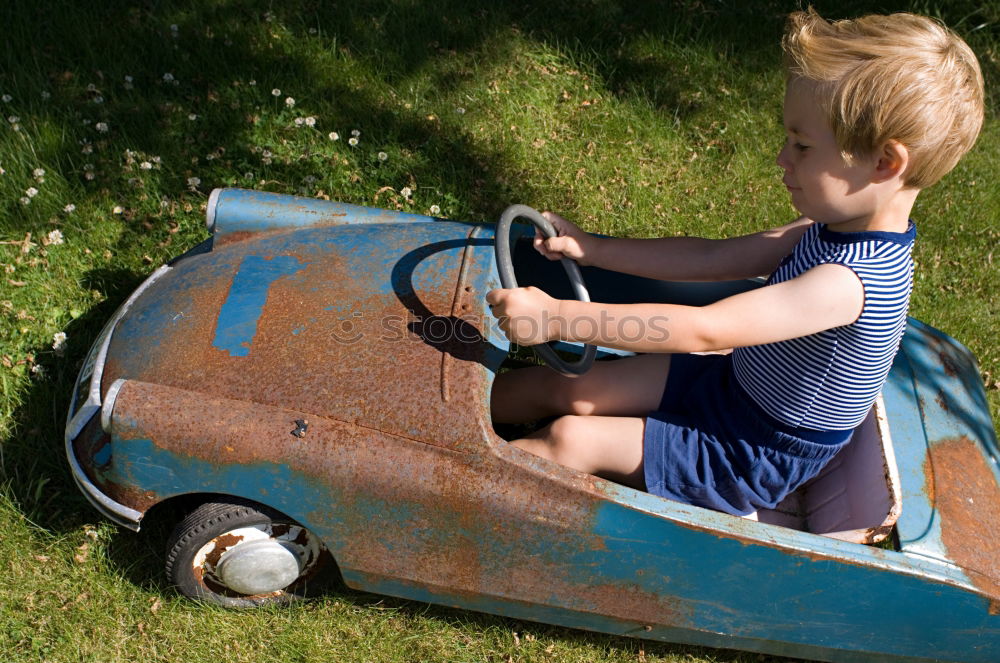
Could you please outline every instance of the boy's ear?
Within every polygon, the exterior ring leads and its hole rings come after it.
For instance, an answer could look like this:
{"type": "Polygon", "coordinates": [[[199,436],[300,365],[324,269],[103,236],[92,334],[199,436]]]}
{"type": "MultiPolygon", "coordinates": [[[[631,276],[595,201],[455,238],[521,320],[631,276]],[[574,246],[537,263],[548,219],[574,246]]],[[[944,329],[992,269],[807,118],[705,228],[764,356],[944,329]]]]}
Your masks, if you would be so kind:
{"type": "Polygon", "coordinates": [[[908,165],[909,159],[909,154],[906,146],[894,140],[888,140],[879,151],[873,181],[877,183],[884,182],[902,174],[908,165]]]}

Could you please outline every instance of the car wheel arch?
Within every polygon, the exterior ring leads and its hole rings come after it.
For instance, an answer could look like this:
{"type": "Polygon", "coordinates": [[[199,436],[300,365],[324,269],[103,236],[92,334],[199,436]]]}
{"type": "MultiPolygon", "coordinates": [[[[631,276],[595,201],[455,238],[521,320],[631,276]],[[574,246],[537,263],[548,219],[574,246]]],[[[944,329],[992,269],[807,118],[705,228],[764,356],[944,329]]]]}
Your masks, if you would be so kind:
{"type": "MultiPolygon", "coordinates": [[[[244,497],[214,493],[199,493],[174,496],[157,504],[150,511],[162,525],[172,525],[172,531],[167,538],[165,568],[168,580],[186,597],[232,608],[245,608],[268,604],[283,604],[316,594],[341,575],[336,561],[321,538],[293,518],[270,506],[244,497]],[[248,544],[239,542],[249,528],[259,528],[267,534],[256,534],[250,546],[256,546],[258,559],[263,548],[264,557],[273,560],[277,554],[278,564],[289,565],[288,559],[297,557],[300,563],[298,572],[287,586],[246,589],[252,594],[241,594],[238,581],[235,589],[225,586],[225,582],[212,574],[218,571],[217,564],[234,559],[233,551],[248,544]],[[206,546],[211,558],[207,566],[204,559],[197,561],[200,550],[203,559],[206,546]],[[295,551],[295,555],[287,555],[282,549],[295,551]],[[302,558],[309,558],[303,567],[302,558]]],[[[229,567],[237,568],[246,562],[230,561],[229,567]]]]}

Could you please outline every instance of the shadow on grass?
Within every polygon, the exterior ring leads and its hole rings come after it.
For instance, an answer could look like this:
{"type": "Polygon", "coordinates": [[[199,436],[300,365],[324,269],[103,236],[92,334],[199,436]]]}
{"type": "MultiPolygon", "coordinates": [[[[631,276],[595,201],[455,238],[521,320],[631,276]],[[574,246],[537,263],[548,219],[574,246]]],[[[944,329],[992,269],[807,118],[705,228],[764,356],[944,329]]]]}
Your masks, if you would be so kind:
{"type": "MultiPolygon", "coordinates": [[[[737,87],[763,73],[776,71],[780,58],[778,44],[785,14],[803,4],[797,0],[768,0],[751,4],[734,0],[673,0],[657,3],[598,0],[559,3],[509,2],[471,4],[460,0],[410,3],[382,0],[335,4],[301,0],[276,4],[264,1],[130,3],[119,0],[68,12],[65,5],[50,0],[39,3],[11,2],[0,8],[0,23],[8,26],[7,50],[0,57],[0,89],[15,95],[8,108],[50,126],[38,140],[38,160],[58,164],[70,187],[95,195],[135,187],[120,170],[125,150],[137,147],[162,159],[155,175],[178,191],[195,174],[207,186],[257,183],[240,180],[240,174],[261,170],[252,109],[236,107],[231,90],[255,80],[263,105],[282,106],[284,93],[272,99],[267,90],[296,90],[318,101],[339,127],[378,127],[381,139],[423,157],[405,173],[421,183],[429,182],[457,197],[457,207],[467,220],[484,220],[515,199],[529,201],[533,198],[529,184],[499,184],[518,180],[502,154],[483,150],[414,112],[404,114],[384,104],[384,93],[368,87],[373,78],[402,96],[420,72],[430,71],[438,91],[458,87],[468,73],[451,64],[457,54],[490,60],[504,40],[523,38],[551,47],[592,68],[611,93],[623,99],[644,100],[663,112],[665,121],[682,121],[698,114],[715,99],[703,78],[689,71],[687,61],[662,57],[656,45],[666,43],[701,53],[737,87]],[[319,62],[286,44],[308,41],[313,49],[344,56],[319,62]],[[81,156],[79,142],[91,141],[98,153],[81,156]],[[96,180],[85,181],[87,160],[96,162],[96,180]],[[99,121],[111,126],[107,134],[94,131],[99,121]],[[329,67],[344,69],[331,77],[329,67]],[[79,124],[67,127],[67,116],[79,124]]],[[[331,166],[302,156],[288,163],[274,162],[267,170],[267,189],[294,190],[306,175],[331,166]]],[[[928,7],[952,22],[970,26],[992,19],[987,4],[967,0],[928,7]]],[[[818,2],[812,3],[832,17],[912,8],[914,2],[818,2]]],[[[0,204],[21,231],[35,230],[39,221],[12,197],[0,204]]],[[[123,242],[140,245],[149,228],[125,223],[123,242]]],[[[348,190],[348,202],[369,202],[348,190]]],[[[737,94],[754,96],[751,89],[736,89],[737,94]]]]}
{"type": "Polygon", "coordinates": [[[0,479],[28,520],[48,531],[60,533],[76,529],[99,518],[74,484],[65,458],[63,431],[77,373],[92,342],[119,304],[145,277],[127,270],[113,269],[101,269],[88,272],[83,282],[84,287],[98,289],[106,295],[106,299],[70,323],[65,330],[68,339],[66,357],[56,358],[51,348],[37,348],[34,354],[47,373],[43,379],[33,379],[13,417],[12,429],[21,433],[15,438],[3,442],[3,465],[0,469],[0,479]]]}

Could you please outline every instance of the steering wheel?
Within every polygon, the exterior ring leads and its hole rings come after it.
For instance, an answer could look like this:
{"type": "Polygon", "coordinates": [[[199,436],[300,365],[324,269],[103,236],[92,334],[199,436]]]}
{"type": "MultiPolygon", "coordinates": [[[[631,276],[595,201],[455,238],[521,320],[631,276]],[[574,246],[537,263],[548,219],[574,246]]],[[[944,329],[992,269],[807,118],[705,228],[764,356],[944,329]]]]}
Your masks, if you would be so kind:
{"type": "MultiPolygon", "coordinates": [[[[509,207],[502,213],[495,232],[495,247],[496,261],[502,286],[506,289],[518,287],[511,258],[510,235],[511,225],[516,218],[528,219],[547,238],[558,236],[555,229],[539,212],[529,206],[517,204],[509,207]]],[[[577,361],[569,362],[558,355],[550,343],[531,346],[536,355],[549,367],[568,377],[574,377],[584,374],[590,369],[596,355],[596,346],[586,344],[583,353],[577,361]]],[[[590,297],[577,264],[569,258],[562,258],[561,262],[571,283],[576,299],[589,303],[590,297]]]]}

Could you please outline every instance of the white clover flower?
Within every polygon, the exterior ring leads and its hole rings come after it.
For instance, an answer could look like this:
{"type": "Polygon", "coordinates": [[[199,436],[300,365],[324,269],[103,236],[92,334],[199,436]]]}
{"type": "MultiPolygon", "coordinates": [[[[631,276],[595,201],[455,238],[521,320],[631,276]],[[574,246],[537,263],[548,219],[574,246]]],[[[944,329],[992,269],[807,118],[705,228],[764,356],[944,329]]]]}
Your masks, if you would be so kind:
{"type": "Polygon", "coordinates": [[[20,119],[19,116],[11,115],[12,116],[8,116],[7,120],[10,124],[14,124],[18,123],[20,119]]]}
{"type": "Polygon", "coordinates": [[[95,84],[91,83],[90,83],[86,86],[86,90],[89,92],[96,92],[97,88],[95,84]]]}
{"type": "Polygon", "coordinates": [[[67,335],[63,332],[58,332],[53,335],[53,341],[51,346],[57,355],[61,356],[65,352],[67,341],[67,335]]]}
{"type": "Polygon", "coordinates": [[[37,178],[42,177],[46,174],[44,169],[39,167],[40,168],[36,168],[32,171],[32,175],[37,178]]]}
{"type": "Polygon", "coordinates": [[[291,97],[286,97],[285,100],[285,105],[290,108],[294,107],[295,105],[295,99],[291,97]]]}
{"type": "Polygon", "coordinates": [[[196,114],[192,113],[188,115],[188,119],[191,121],[193,121],[197,120],[199,116],[196,114]]]}
{"type": "Polygon", "coordinates": [[[90,181],[94,180],[96,176],[94,172],[90,171],[84,172],[84,176],[86,180],[90,181]]]}
{"type": "Polygon", "coordinates": [[[177,31],[178,33],[179,28],[177,24],[171,24],[169,27],[170,31],[176,36],[177,31]]]}
{"type": "Polygon", "coordinates": [[[248,83],[249,86],[255,86],[257,85],[257,81],[255,79],[251,79],[248,83]]]}
{"type": "Polygon", "coordinates": [[[114,215],[119,215],[123,214],[124,210],[125,209],[121,206],[119,205],[115,205],[112,211],[114,215]]]}
{"type": "Polygon", "coordinates": [[[140,163],[140,168],[143,170],[151,170],[153,166],[149,161],[144,161],[140,163]]]}
{"type": "Polygon", "coordinates": [[[129,75],[124,75],[124,83],[123,85],[124,89],[129,90],[133,89],[134,85],[133,84],[133,77],[129,75]]]}
{"type": "Polygon", "coordinates": [[[11,95],[7,94],[3,94],[1,98],[4,103],[8,103],[12,101],[13,97],[11,95]]]}
{"type": "Polygon", "coordinates": [[[440,214],[440,210],[441,211],[439,206],[435,204],[430,206],[429,210],[432,215],[436,215],[440,214]]]}
{"type": "Polygon", "coordinates": [[[64,212],[68,214],[75,212],[76,208],[75,204],[71,203],[68,203],[63,209],[64,212]]]}
{"type": "Polygon", "coordinates": [[[100,104],[104,102],[104,100],[103,96],[99,95],[98,95],[94,97],[92,101],[96,104],[100,104]]]}
{"type": "Polygon", "coordinates": [[[168,72],[163,74],[162,78],[164,82],[173,82],[175,79],[172,73],[168,72]]]}
{"type": "Polygon", "coordinates": [[[335,141],[339,140],[340,136],[337,132],[329,132],[328,137],[331,141],[335,141]]]}
{"type": "Polygon", "coordinates": [[[348,141],[349,145],[353,147],[358,145],[358,138],[352,136],[348,141]]]}
{"type": "Polygon", "coordinates": [[[132,76],[130,75],[125,75],[124,77],[124,81],[127,83],[132,83],[134,80],[132,76]]]}
{"type": "Polygon", "coordinates": [[[356,137],[360,136],[361,132],[359,130],[355,129],[354,128],[351,132],[351,135],[355,137],[356,137]]]}
{"type": "Polygon", "coordinates": [[[304,119],[305,126],[314,127],[316,123],[316,118],[313,116],[309,116],[304,119]]]}
{"type": "Polygon", "coordinates": [[[83,165],[83,170],[86,171],[93,171],[94,169],[94,165],[90,163],[87,163],[83,165]]]}
{"type": "Polygon", "coordinates": [[[153,163],[158,164],[162,163],[161,162],[161,157],[159,156],[153,156],[151,159],[153,163]]]}
{"type": "Polygon", "coordinates": [[[109,132],[109,125],[105,122],[98,122],[95,126],[95,128],[98,132],[105,133],[109,132]]]}
{"type": "Polygon", "coordinates": [[[31,373],[40,379],[44,379],[46,377],[46,373],[45,369],[42,365],[38,364],[34,364],[31,369],[31,373]]]}
{"type": "Polygon", "coordinates": [[[35,196],[39,193],[37,189],[33,187],[29,187],[25,192],[26,195],[30,198],[35,196]]]}
{"type": "Polygon", "coordinates": [[[200,178],[196,177],[190,177],[186,180],[189,187],[194,188],[198,187],[201,183],[200,178]]]}
{"type": "Polygon", "coordinates": [[[51,98],[51,93],[47,91],[44,90],[40,92],[40,95],[43,100],[47,100],[51,98]]]}
{"type": "Polygon", "coordinates": [[[300,117],[298,117],[294,119],[294,124],[297,126],[303,126],[304,122],[305,122],[304,118],[300,117]]]}
{"type": "Polygon", "coordinates": [[[458,107],[455,109],[456,113],[460,115],[465,114],[466,110],[462,107],[458,107]]]}
{"type": "Polygon", "coordinates": [[[387,153],[383,151],[379,151],[377,155],[378,160],[382,162],[386,161],[388,157],[387,153]]]}
{"type": "Polygon", "coordinates": [[[0,175],[4,175],[6,173],[5,169],[1,166],[0,167],[0,175]]]}
{"type": "Polygon", "coordinates": [[[87,154],[91,154],[93,151],[93,147],[91,144],[87,143],[83,145],[81,149],[81,153],[87,155],[87,154]]]}
{"type": "Polygon", "coordinates": [[[47,245],[59,245],[64,243],[64,237],[61,231],[56,228],[48,233],[46,239],[44,243],[47,245]]]}
{"type": "Polygon", "coordinates": [[[28,196],[24,196],[19,199],[19,201],[21,204],[26,206],[30,204],[31,200],[28,196]]]}
{"type": "Polygon", "coordinates": [[[410,187],[404,187],[404,188],[400,190],[400,194],[404,196],[406,198],[410,198],[412,195],[412,191],[410,187]]]}
{"type": "Polygon", "coordinates": [[[279,97],[281,94],[281,90],[277,88],[273,88],[275,89],[272,89],[271,94],[276,97],[279,97]]]}

